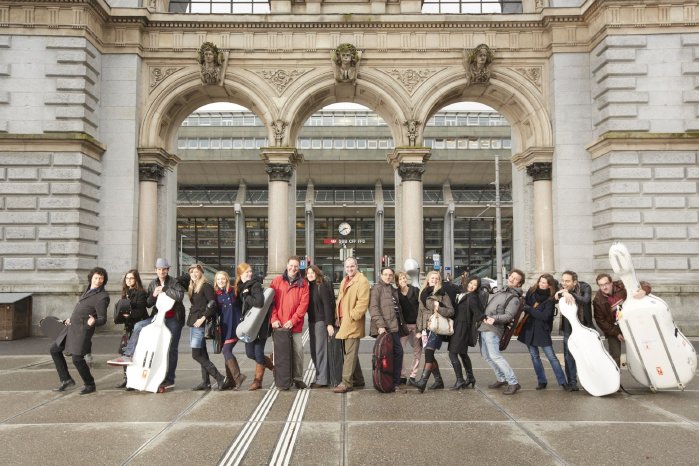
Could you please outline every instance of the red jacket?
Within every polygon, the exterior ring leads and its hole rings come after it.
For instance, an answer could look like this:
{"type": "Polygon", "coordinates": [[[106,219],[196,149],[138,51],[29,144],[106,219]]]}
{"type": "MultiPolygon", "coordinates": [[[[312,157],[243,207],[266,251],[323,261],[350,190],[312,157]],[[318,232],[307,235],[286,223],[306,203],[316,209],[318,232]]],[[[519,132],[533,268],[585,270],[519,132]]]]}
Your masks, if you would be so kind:
{"type": "Polygon", "coordinates": [[[291,330],[295,333],[301,333],[309,302],[309,286],[306,280],[299,276],[290,284],[285,273],[277,277],[273,280],[270,286],[275,292],[274,297],[274,304],[270,322],[273,323],[278,321],[283,326],[286,322],[291,321],[293,326],[291,330]]]}

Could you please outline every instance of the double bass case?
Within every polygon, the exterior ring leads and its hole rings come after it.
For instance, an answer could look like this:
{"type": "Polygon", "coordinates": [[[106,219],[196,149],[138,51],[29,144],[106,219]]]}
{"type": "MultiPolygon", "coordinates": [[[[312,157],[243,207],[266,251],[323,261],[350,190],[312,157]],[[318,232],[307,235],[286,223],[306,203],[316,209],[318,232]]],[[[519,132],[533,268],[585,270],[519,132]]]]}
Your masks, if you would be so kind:
{"type": "Polygon", "coordinates": [[[651,294],[638,299],[633,297],[633,291],[640,288],[640,284],[636,277],[630,254],[622,243],[616,243],[610,247],[609,255],[610,263],[623,282],[628,294],[617,316],[618,322],[626,343],[626,361],[631,375],[641,384],[648,387],[653,391],[660,389],[678,388],[682,390],[694,377],[697,366],[696,352],[693,346],[674,324],[668,305],[661,299],[651,294]]]}
{"type": "Polygon", "coordinates": [[[289,390],[293,381],[293,337],[292,330],[287,328],[276,328],[273,332],[273,344],[274,348],[273,352],[274,374],[275,386],[280,390],[289,390]]]}

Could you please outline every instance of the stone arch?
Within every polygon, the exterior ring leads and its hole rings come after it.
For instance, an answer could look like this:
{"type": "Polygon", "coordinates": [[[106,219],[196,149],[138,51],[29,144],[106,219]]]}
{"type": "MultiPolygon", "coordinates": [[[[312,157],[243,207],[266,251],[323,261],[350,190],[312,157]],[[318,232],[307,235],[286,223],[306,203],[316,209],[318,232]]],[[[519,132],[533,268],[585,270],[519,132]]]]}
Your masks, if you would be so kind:
{"type": "Polygon", "coordinates": [[[270,124],[275,118],[276,111],[273,103],[263,94],[254,90],[262,88],[259,84],[237,75],[226,74],[223,86],[209,85],[202,85],[198,68],[172,75],[159,85],[155,92],[146,99],[139,138],[139,148],[162,148],[174,154],[176,146],[176,135],[182,121],[195,110],[205,104],[223,101],[241,105],[258,115],[267,127],[267,132],[271,132],[270,124]]]}
{"type": "Polygon", "coordinates": [[[551,121],[544,97],[540,88],[522,75],[512,69],[495,67],[489,85],[468,85],[466,77],[462,70],[440,75],[439,79],[430,83],[426,89],[432,90],[419,97],[415,105],[415,109],[422,109],[416,119],[420,121],[423,129],[427,120],[444,106],[457,102],[470,101],[482,103],[493,108],[506,117],[510,123],[513,134],[513,149],[515,153],[521,153],[529,148],[553,147],[553,137],[551,121]]]}
{"type": "Polygon", "coordinates": [[[335,82],[333,75],[329,71],[310,76],[286,98],[285,103],[280,112],[289,122],[289,129],[288,133],[289,141],[295,141],[305,122],[314,112],[327,105],[339,102],[350,102],[363,105],[371,109],[381,116],[389,127],[396,146],[407,145],[407,140],[403,130],[403,121],[410,114],[409,105],[406,98],[400,94],[399,90],[386,85],[386,80],[382,80],[368,69],[360,69],[360,75],[355,84],[335,82]]]}

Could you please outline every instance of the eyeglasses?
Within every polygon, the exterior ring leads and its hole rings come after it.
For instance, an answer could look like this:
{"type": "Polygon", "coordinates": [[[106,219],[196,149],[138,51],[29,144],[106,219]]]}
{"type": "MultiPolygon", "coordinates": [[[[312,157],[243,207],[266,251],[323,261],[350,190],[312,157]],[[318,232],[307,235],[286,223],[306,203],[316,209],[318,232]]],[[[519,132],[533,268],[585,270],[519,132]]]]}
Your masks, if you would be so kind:
{"type": "Polygon", "coordinates": [[[125,280],[135,280],[135,277],[133,276],[127,276],[126,275],[125,280]]]}

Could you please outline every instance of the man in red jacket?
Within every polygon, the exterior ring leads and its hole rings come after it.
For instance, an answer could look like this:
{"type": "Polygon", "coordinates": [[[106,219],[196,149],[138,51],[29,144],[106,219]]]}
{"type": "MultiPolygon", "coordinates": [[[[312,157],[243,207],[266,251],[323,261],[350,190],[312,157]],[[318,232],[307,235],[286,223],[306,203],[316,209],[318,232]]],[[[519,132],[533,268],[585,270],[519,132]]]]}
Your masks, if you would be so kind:
{"type": "Polygon", "coordinates": [[[301,276],[299,272],[300,258],[293,256],[288,259],[285,272],[273,280],[270,286],[274,291],[274,304],[270,321],[273,328],[279,328],[284,327],[292,330],[293,336],[293,374],[294,384],[299,390],[307,387],[303,380],[303,356],[302,329],[309,302],[309,285],[301,276]]]}

